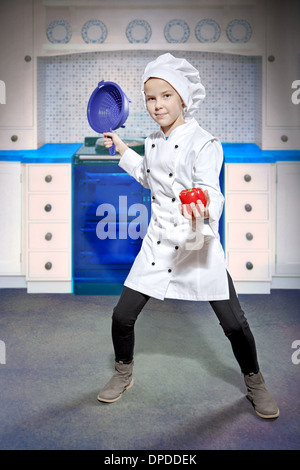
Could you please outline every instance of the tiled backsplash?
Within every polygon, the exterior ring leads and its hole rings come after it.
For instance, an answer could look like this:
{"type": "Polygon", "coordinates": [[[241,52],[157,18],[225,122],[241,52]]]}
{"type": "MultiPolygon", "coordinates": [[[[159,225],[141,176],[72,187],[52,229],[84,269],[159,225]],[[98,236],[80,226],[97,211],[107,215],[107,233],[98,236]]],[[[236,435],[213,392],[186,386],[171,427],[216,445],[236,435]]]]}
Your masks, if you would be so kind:
{"type": "MultiPolygon", "coordinates": [[[[144,107],[140,90],[142,74],[147,63],[163,53],[159,51],[120,51],[116,52],[94,52],[38,58],[38,127],[39,145],[48,142],[52,143],[67,142],[82,142],[85,136],[92,136],[96,134],[89,126],[86,114],[87,104],[91,94],[101,80],[117,82],[131,101],[129,117],[126,122],[126,127],[117,131],[122,136],[127,138],[142,137],[157,129],[157,125],[149,117],[144,107]]],[[[202,81],[206,89],[206,96],[196,117],[200,125],[224,142],[260,142],[261,124],[261,111],[262,69],[261,57],[255,57],[207,52],[170,52],[177,57],[185,57],[199,70],[202,81]]]]}

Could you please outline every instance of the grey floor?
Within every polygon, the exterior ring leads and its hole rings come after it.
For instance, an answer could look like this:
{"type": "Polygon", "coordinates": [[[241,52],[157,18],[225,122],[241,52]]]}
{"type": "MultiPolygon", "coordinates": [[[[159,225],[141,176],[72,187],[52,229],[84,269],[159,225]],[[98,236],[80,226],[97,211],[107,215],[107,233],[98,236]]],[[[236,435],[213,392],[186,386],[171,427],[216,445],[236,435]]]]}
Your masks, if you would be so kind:
{"type": "Polygon", "coordinates": [[[293,364],[292,356],[300,358],[292,347],[293,342],[300,339],[300,291],[288,290],[272,291],[272,295],[241,295],[240,299],[256,340],[261,368],[268,386],[279,404],[281,414],[277,420],[263,420],[255,414],[251,405],[245,397],[245,387],[229,343],[208,303],[166,300],[162,302],[151,298],[136,324],[135,385],[114,404],[99,403],[96,398],[99,390],[113,373],[113,355],[110,335],[111,311],[117,300],[116,296],[79,296],[63,294],[28,294],[22,289],[2,289],[0,293],[0,339],[6,347],[5,365],[0,363],[0,449],[28,449],[163,450],[300,449],[300,364],[293,364]]]}

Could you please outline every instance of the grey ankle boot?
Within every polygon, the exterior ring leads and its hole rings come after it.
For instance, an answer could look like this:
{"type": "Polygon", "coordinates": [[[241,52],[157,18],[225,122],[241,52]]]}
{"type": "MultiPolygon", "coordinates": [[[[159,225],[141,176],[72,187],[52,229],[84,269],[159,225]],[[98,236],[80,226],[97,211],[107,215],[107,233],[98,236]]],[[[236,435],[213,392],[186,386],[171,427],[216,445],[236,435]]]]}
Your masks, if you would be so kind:
{"type": "Polygon", "coordinates": [[[265,418],[277,418],[279,415],[279,410],[277,405],[275,401],[266,388],[264,380],[262,375],[259,371],[257,374],[244,375],[244,378],[248,393],[247,397],[251,402],[256,412],[260,417],[265,418]]]}
{"type": "Polygon", "coordinates": [[[110,380],[99,393],[97,399],[100,401],[109,403],[117,401],[121,396],[124,391],[132,387],[133,383],[133,379],[132,375],[133,371],[133,361],[129,364],[125,364],[121,362],[115,362],[115,372],[110,380]]]}

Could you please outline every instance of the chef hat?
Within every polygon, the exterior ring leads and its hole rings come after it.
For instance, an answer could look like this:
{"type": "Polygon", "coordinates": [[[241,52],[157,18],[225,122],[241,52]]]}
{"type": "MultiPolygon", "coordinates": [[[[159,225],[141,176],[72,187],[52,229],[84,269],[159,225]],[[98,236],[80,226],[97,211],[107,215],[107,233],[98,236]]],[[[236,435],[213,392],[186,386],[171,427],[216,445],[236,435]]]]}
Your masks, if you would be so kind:
{"type": "Polygon", "coordinates": [[[188,116],[194,114],[201,102],[205,97],[205,89],[201,82],[199,73],[187,60],[180,58],[176,58],[169,53],[165,53],[147,65],[142,78],[142,92],[145,103],[144,84],[150,77],[156,78],[160,78],[168,82],[177,92],[181,97],[186,108],[185,115],[188,116]]]}

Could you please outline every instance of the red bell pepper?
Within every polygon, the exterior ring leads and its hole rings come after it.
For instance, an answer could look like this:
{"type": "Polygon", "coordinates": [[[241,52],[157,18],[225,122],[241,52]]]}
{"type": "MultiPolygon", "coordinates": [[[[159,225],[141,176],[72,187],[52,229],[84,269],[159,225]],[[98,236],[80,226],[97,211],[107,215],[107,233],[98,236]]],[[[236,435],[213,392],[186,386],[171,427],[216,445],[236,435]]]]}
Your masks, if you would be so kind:
{"type": "Polygon", "coordinates": [[[192,211],[189,205],[193,202],[197,205],[197,200],[200,200],[206,208],[207,202],[206,197],[202,189],[198,188],[189,188],[191,189],[182,190],[179,195],[179,197],[182,203],[183,204],[187,205],[187,210],[191,215],[192,211]]]}

